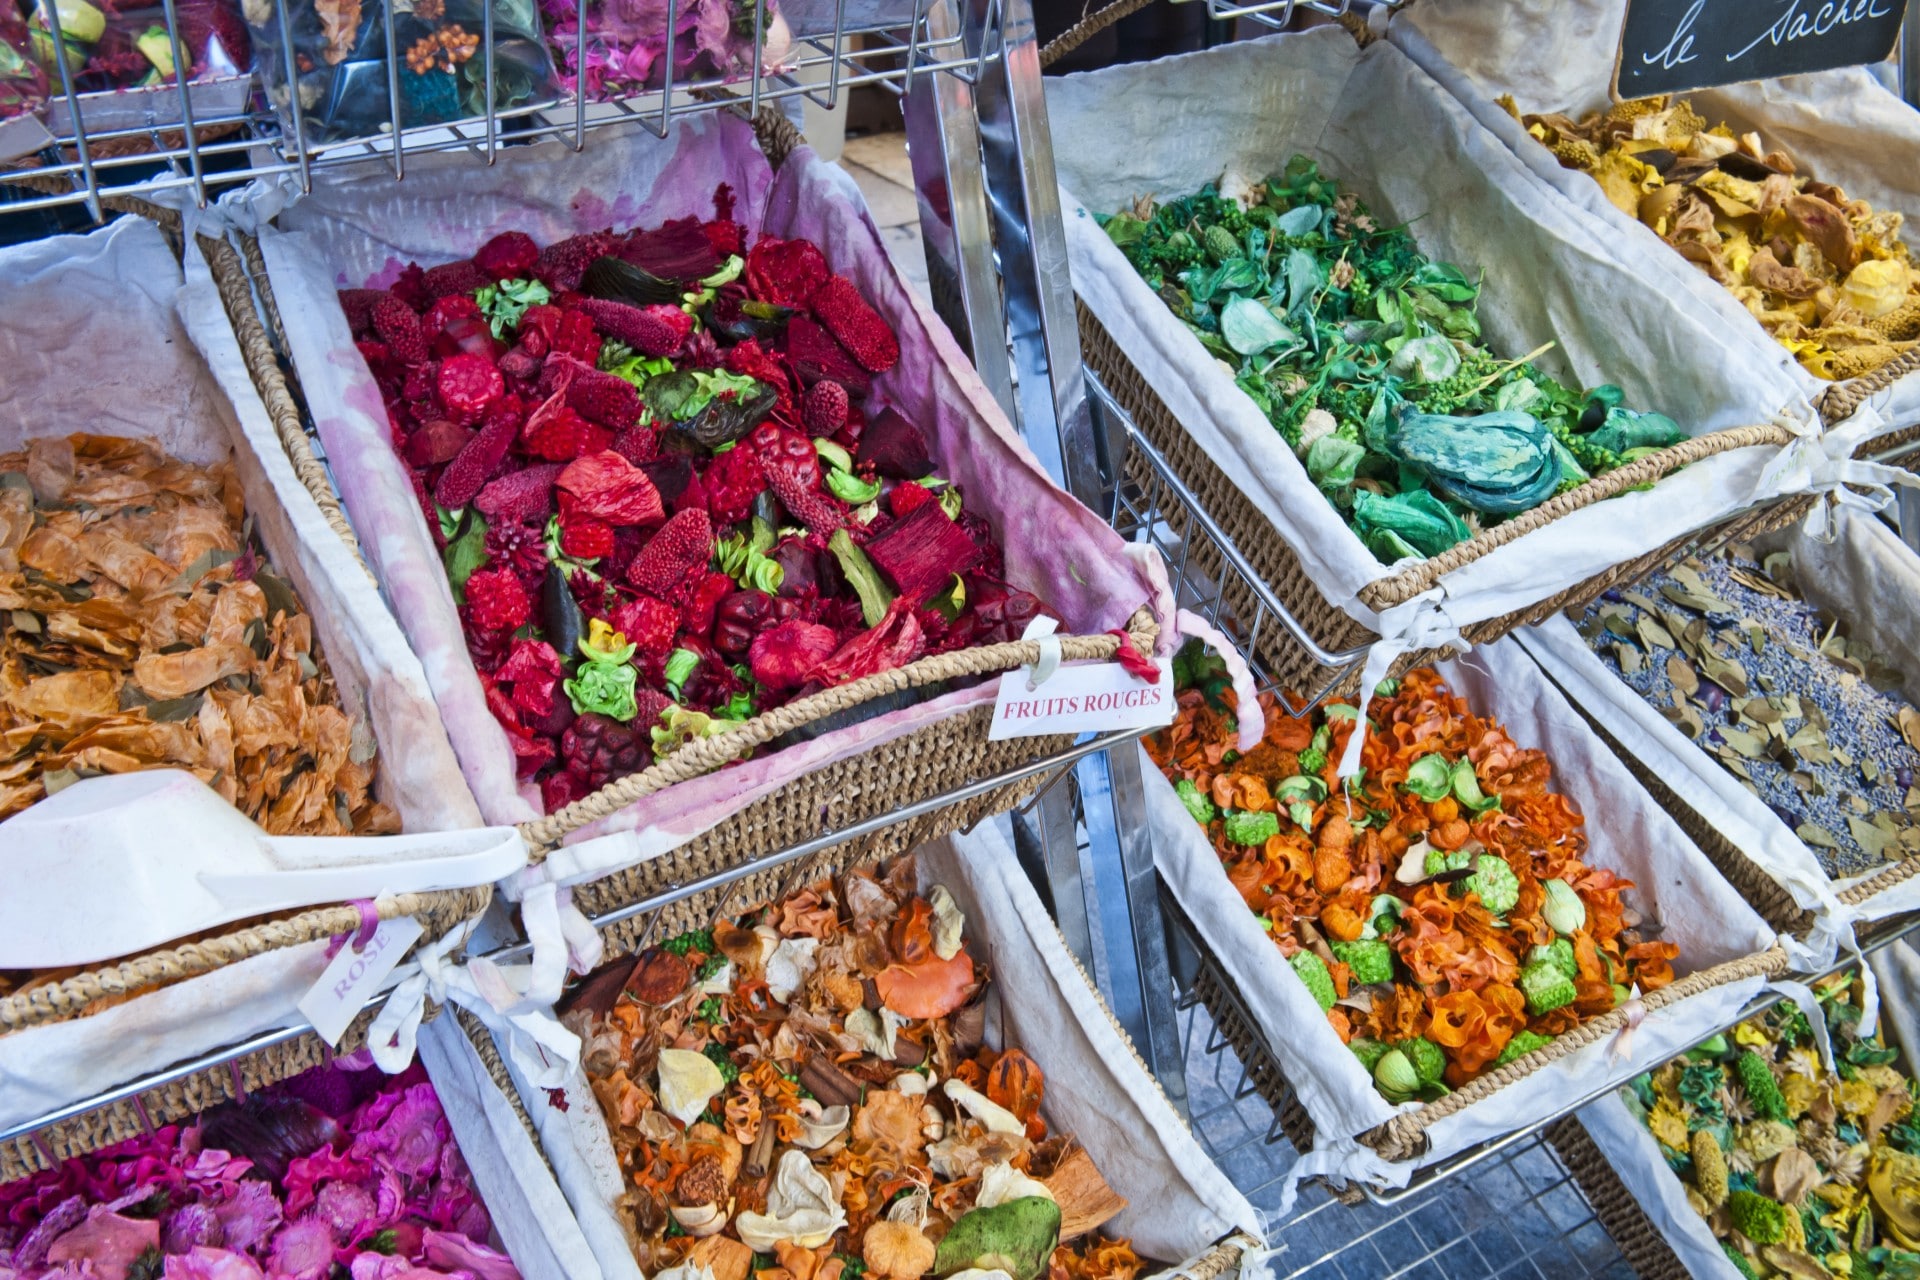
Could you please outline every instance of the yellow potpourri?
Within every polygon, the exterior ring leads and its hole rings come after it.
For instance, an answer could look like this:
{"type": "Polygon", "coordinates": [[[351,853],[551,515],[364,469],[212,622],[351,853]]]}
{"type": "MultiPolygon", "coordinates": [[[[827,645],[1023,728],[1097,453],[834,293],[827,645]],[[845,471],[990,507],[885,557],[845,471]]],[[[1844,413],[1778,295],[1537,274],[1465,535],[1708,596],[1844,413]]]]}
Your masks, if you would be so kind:
{"type": "Polygon", "coordinates": [[[1799,169],[1786,152],[1767,149],[1759,135],[1708,123],[1688,103],[1663,96],[1620,103],[1576,122],[1561,114],[1521,114],[1510,95],[1499,102],[1567,167],[1591,173],[1614,205],[1649,227],[1678,252],[1726,287],[1811,374],[1826,380],[1852,379],[1879,368],[1920,342],[1920,277],[1900,236],[1904,214],[1880,211],[1799,169]]]}

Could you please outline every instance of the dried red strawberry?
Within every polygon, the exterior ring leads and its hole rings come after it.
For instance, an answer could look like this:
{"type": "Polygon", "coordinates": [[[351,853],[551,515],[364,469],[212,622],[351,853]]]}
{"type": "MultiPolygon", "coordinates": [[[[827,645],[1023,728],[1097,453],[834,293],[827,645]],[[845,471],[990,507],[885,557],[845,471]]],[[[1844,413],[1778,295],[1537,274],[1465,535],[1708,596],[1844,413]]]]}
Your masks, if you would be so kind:
{"type": "Polygon", "coordinates": [[[610,448],[571,461],[556,482],[561,491],[572,496],[575,508],[582,514],[616,525],[654,525],[667,518],[658,492],[645,473],[610,448]]]}
{"type": "Polygon", "coordinates": [[[540,255],[540,250],[531,237],[520,231],[507,231],[494,237],[481,246],[474,256],[473,265],[493,281],[524,278],[531,272],[540,255]]]}
{"type": "Polygon", "coordinates": [[[830,276],[830,270],[820,250],[810,242],[798,239],[787,241],[764,236],[747,254],[744,275],[749,292],[758,300],[795,308],[805,307],[812,295],[830,276]]]}
{"type": "Polygon", "coordinates": [[[713,460],[703,477],[708,509],[716,526],[730,526],[746,518],[751,512],[754,501],[768,486],[756,454],[744,440],[713,460]]]}
{"type": "Polygon", "coordinates": [[[505,382],[495,365],[483,356],[468,354],[450,356],[440,364],[436,377],[436,391],[439,402],[450,418],[464,425],[477,424],[485,418],[489,410],[505,393],[505,382]]]}
{"type": "Polygon", "coordinates": [[[358,337],[372,330],[372,311],[379,302],[393,299],[393,295],[387,290],[373,289],[346,289],[338,291],[338,297],[351,331],[358,337]]]}
{"type": "Polygon", "coordinates": [[[404,452],[408,462],[417,467],[427,468],[451,461],[476,434],[473,430],[444,418],[436,418],[423,423],[408,435],[404,452]]]}
{"type": "Polygon", "coordinates": [[[808,389],[803,405],[802,419],[809,436],[832,439],[846,423],[850,402],[846,389],[837,382],[823,379],[808,389]]]}
{"type": "Polygon", "coordinates": [[[584,455],[608,449],[613,434],[605,428],[590,423],[565,405],[560,403],[553,412],[537,414],[530,419],[523,433],[523,442],[528,452],[534,456],[556,462],[570,462],[584,455]]]}
{"type": "Polygon", "coordinates": [[[427,339],[421,327],[419,316],[405,303],[394,297],[388,297],[375,303],[370,311],[370,321],[374,330],[396,358],[410,365],[425,361],[429,355],[427,339]]]}
{"type": "Polygon", "coordinates": [[[832,628],[792,618],[756,635],[749,648],[749,665],[755,680],[770,690],[782,691],[799,687],[813,670],[834,653],[839,646],[838,636],[832,628]]]}
{"type": "Polygon", "coordinates": [[[641,423],[620,431],[612,441],[611,448],[637,465],[653,461],[659,455],[658,432],[652,427],[641,423]]]}
{"type": "Polygon", "coordinates": [[[492,279],[473,262],[464,260],[430,268],[424,274],[422,285],[425,296],[432,300],[469,295],[478,289],[492,283],[492,279]]]}
{"type": "Polygon", "coordinates": [[[768,485],[790,513],[813,533],[825,537],[846,526],[848,519],[846,504],[821,490],[822,479],[818,457],[811,440],[802,433],[786,429],[769,422],[755,429],[749,440],[760,461],[768,485]]]}
{"type": "Polygon", "coordinates": [[[714,536],[710,517],[704,509],[690,508],[677,513],[667,521],[634,558],[627,569],[627,580],[635,586],[668,601],[683,600],[694,584],[696,574],[705,568],[712,554],[714,536]]]}
{"type": "Polygon", "coordinates": [[[549,356],[542,377],[543,387],[553,377],[555,386],[564,380],[567,387],[566,403],[587,419],[617,432],[631,426],[639,420],[642,406],[637,388],[623,379],[597,370],[569,356],[557,352],[549,356]]]}
{"type": "Polygon", "coordinates": [[[734,592],[734,582],[727,574],[710,570],[700,579],[699,584],[691,594],[681,614],[680,625],[682,632],[689,636],[706,639],[713,630],[716,610],[721,600],[734,592]]]}
{"type": "Polygon", "coordinates": [[[642,594],[616,605],[608,619],[609,624],[637,648],[637,656],[662,661],[670,654],[674,646],[681,610],[652,595],[642,594]]]}
{"type": "Polygon", "coordinates": [[[888,496],[888,505],[895,518],[904,517],[925,504],[936,501],[935,493],[920,484],[903,480],[892,488],[888,496]]]}
{"type": "Polygon", "coordinates": [[[563,467],[557,463],[546,463],[520,469],[487,483],[473,500],[476,508],[492,522],[519,523],[543,519],[553,513],[555,501],[554,482],[563,467]]]}
{"type": "Polygon", "coordinates": [[[673,356],[680,352],[692,330],[694,317],[676,306],[661,304],[638,307],[614,300],[588,298],[581,301],[574,310],[589,318],[602,334],[626,345],[642,355],[653,357],[673,356]]]}
{"type": "Polygon", "coordinates": [[[869,558],[893,583],[901,596],[918,608],[949,585],[953,577],[976,565],[983,556],[979,548],[945,513],[937,502],[923,504],[868,541],[864,548],[869,558]]]}
{"type": "Polygon", "coordinates": [[[900,351],[898,341],[890,327],[846,277],[835,275],[825,282],[808,300],[813,314],[862,367],[873,373],[884,373],[898,362],[900,351]]]}
{"type": "Polygon", "coordinates": [[[540,252],[532,269],[532,275],[551,289],[572,291],[578,289],[587,267],[594,259],[608,255],[617,241],[610,232],[600,231],[578,235],[551,245],[540,252]]]}
{"type": "Polygon", "coordinates": [[[434,496],[439,505],[449,510],[460,508],[473,500],[501,465],[519,429],[518,420],[510,414],[495,414],[442,472],[436,483],[434,496]]]}
{"type": "Polygon", "coordinates": [[[478,570],[469,577],[465,587],[466,602],[469,619],[477,629],[493,632],[510,631],[528,622],[532,614],[532,602],[518,577],[505,567],[490,567],[478,570]]]}
{"type": "Polygon", "coordinates": [[[794,316],[788,323],[785,336],[785,355],[791,368],[804,385],[810,386],[824,379],[838,382],[855,398],[866,396],[871,388],[871,377],[826,329],[803,316],[794,316]]]}

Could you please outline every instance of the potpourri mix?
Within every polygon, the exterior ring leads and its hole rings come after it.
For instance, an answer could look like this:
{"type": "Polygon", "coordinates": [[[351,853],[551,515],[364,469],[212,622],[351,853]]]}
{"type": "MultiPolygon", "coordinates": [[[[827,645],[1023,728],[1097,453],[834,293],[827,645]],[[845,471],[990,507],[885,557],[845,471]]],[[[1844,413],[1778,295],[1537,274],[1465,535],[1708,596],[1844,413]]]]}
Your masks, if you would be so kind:
{"type": "Polygon", "coordinates": [[[48,91],[48,79],[35,54],[34,42],[24,18],[9,5],[0,5],[0,121],[36,111],[45,103],[48,91]]]}
{"type": "Polygon", "coordinates": [[[1218,358],[1301,458],[1310,477],[1382,563],[1432,556],[1593,477],[1687,437],[1664,415],[1628,409],[1619,388],[1605,385],[1583,393],[1564,386],[1529,362],[1551,349],[1551,343],[1516,360],[1502,360],[1482,346],[1476,308],[1481,285],[1460,268],[1424,257],[1407,228],[1381,226],[1358,199],[1297,156],[1281,172],[1252,187],[1230,175],[1220,185],[1165,204],[1148,198],[1102,222],[1113,242],[1212,355],[1218,358]]]}
{"type": "Polygon", "coordinates": [[[752,75],[758,46],[764,73],[773,74],[791,47],[791,36],[774,0],[674,0],[677,16],[674,26],[671,69],[668,63],[669,0],[589,0],[585,7],[586,36],[580,39],[580,6],[576,0],[541,0],[541,10],[555,65],[557,86],[568,95],[583,91],[590,100],[605,100],[664,87],[670,70],[676,88],[707,80],[732,80],[752,75]]]}
{"type": "Polygon", "coordinates": [[[0,1187],[0,1272],[14,1280],[432,1280],[520,1280],[512,1260],[490,1245],[491,1223],[432,1087],[418,1065],[390,1078],[372,1067],[363,1053],[208,1111],[188,1126],[169,1125],[0,1187]]]}
{"type": "MultiPolygon", "coordinates": [[[[33,54],[50,84],[59,86],[62,57],[79,93],[150,87],[177,81],[174,52],[163,5],[156,3],[74,0],[36,0],[29,19],[33,54]],[[57,45],[47,15],[48,5],[56,4],[61,36],[57,45]]],[[[179,0],[175,6],[182,54],[188,60],[187,81],[246,75],[251,61],[251,41],[236,0],[179,0]]],[[[6,54],[0,49],[0,75],[6,75],[6,54]]]]}
{"type": "Polygon", "coordinates": [[[1901,234],[1904,214],[1880,211],[1806,172],[1784,151],[1769,148],[1760,136],[1709,123],[1686,101],[1663,96],[1619,103],[1576,122],[1561,114],[1521,115],[1510,96],[1500,100],[1565,166],[1592,174],[1614,206],[1645,224],[1674,249],[1729,290],[1810,373],[1824,379],[1851,379],[1879,368],[1920,341],[1920,284],[1901,234]]]}
{"type": "Polygon", "coordinates": [[[1336,700],[1297,720],[1265,693],[1267,735],[1244,757],[1235,750],[1234,693],[1218,663],[1189,646],[1178,662],[1179,708],[1172,726],[1147,738],[1146,747],[1217,850],[1229,879],[1387,1100],[1430,1100],[1550,1043],[1555,1036],[1671,980],[1677,951],[1622,900],[1634,883],[1586,862],[1585,818],[1565,795],[1549,790],[1552,766],[1544,752],[1516,745],[1497,722],[1475,714],[1430,667],[1383,684],[1367,711],[1375,725],[1361,751],[1362,773],[1343,788],[1336,768],[1359,712],[1336,700]]]}
{"type": "Polygon", "coordinates": [[[673,939],[586,981],[563,1020],[583,1034],[586,1065],[630,1186],[623,1201],[641,1268],[681,1280],[842,1280],[962,1275],[968,1280],[1131,1280],[1140,1265],[1129,1244],[1097,1233],[1125,1204],[1070,1135],[1053,1133],[1041,1113],[1047,1082],[1040,1065],[1017,1047],[987,1048],[987,966],[967,949],[966,919],[944,886],[917,889],[913,859],[903,857],[884,870],[861,868],[804,887],[768,907],[673,939]]]}
{"type": "Polygon", "coordinates": [[[722,186],[713,220],[684,219],[641,231],[587,233],[542,249],[517,231],[490,239],[471,260],[404,271],[387,287],[343,291],[341,298],[360,349],[387,397],[394,447],[408,466],[460,607],[470,651],[525,778],[536,778],[551,812],[685,744],[815,691],[963,647],[1017,639],[1044,604],[1007,582],[991,523],[938,475],[925,434],[871,387],[900,357],[888,322],[808,241],[761,237],[750,247],[722,186]]]}
{"type": "Polygon", "coordinates": [[[1920,1274],[1920,1130],[1913,1107],[1920,1088],[1900,1064],[1898,1050],[1861,1033],[1856,979],[1838,974],[1813,985],[1838,1070],[1825,1068],[1807,1014],[1787,1000],[1633,1082],[1620,1096],[1656,1139],[1668,1164],[1687,1188],[1687,1201],[1710,1226],[1734,1268],[1747,1278],[1843,1276],[1849,1280],[1903,1280],[1920,1274]]]}
{"type": "Polygon", "coordinates": [[[1736,545],[1717,555],[1686,560],[1630,589],[1607,591],[1578,621],[1579,630],[1604,663],[1761,800],[1810,847],[1828,874],[1837,879],[1873,870],[1920,852],[1920,792],[1913,787],[1920,760],[1920,714],[1899,693],[1901,678],[1881,657],[1800,596],[1788,552],[1758,558],[1751,548],[1736,545]]]}
{"type": "Polygon", "coordinates": [[[377,834],[398,830],[397,815],[374,798],[375,748],[369,729],[346,713],[314,642],[312,621],[252,536],[239,483],[230,462],[204,468],[167,457],[148,441],[76,434],[35,440],[24,450],[0,456],[0,610],[9,611],[0,638],[0,818],[84,777],[162,767],[191,771],[270,833],[311,835],[377,834]]]}

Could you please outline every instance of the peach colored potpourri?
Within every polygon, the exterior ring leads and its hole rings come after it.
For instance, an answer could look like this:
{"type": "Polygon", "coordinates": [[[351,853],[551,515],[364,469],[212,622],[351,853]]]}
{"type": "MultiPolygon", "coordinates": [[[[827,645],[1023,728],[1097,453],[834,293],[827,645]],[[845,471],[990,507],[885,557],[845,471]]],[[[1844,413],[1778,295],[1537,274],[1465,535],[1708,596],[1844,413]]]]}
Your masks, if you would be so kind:
{"type": "Polygon", "coordinates": [[[1375,726],[1360,755],[1364,773],[1342,798],[1337,768],[1357,715],[1353,705],[1335,700],[1296,720],[1265,695],[1267,735],[1248,755],[1235,753],[1234,694],[1222,670],[1190,649],[1175,666],[1184,675],[1175,722],[1145,744],[1217,851],[1230,880],[1389,1101],[1428,1100],[1551,1042],[1553,1037],[1671,980],[1678,950],[1621,900],[1633,883],[1586,862],[1585,819],[1569,798],[1548,788],[1553,766],[1543,751],[1518,746],[1497,721],[1478,715],[1429,667],[1384,684],[1367,709],[1375,726]]]}
{"type": "Polygon", "coordinates": [[[802,888],[772,906],[674,938],[585,981],[563,1019],[586,1040],[584,1062],[630,1185],[622,1202],[639,1262],[650,1274],[681,1263],[710,1268],[713,1280],[913,1280],[980,1267],[1005,1271],[1014,1280],[1132,1280],[1141,1265],[1128,1243],[1097,1233],[1127,1202],[1107,1185],[1086,1151],[1041,1118],[1046,1082],[1040,1066],[1019,1049],[986,1047],[985,967],[964,948],[966,920],[944,887],[918,891],[911,857],[884,870],[856,869],[802,888]]]}
{"type": "Polygon", "coordinates": [[[190,770],[272,834],[369,834],[398,830],[397,815],[373,798],[374,746],[368,731],[348,717],[314,643],[311,619],[247,534],[241,489],[230,463],[204,468],[167,457],[149,441],[80,434],[32,441],[26,450],[0,455],[0,606],[8,620],[0,636],[0,817],[9,816],[82,777],[162,767],[190,770]]]}

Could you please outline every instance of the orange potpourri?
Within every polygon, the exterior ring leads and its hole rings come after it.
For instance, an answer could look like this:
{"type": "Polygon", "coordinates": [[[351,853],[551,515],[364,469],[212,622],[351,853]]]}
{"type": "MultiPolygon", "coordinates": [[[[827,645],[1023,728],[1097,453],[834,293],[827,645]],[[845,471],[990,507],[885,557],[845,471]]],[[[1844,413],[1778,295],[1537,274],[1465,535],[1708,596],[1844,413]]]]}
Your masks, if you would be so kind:
{"type": "Polygon", "coordinates": [[[1266,735],[1250,754],[1235,753],[1234,692],[1199,658],[1172,725],[1146,739],[1147,749],[1207,833],[1232,883],[1389,1101],[1428,1100],[1549,1043],[1552,1037],[1672,980],[1676,946],[1651,940],[1621,896],[1633,883],[1585,863],[1584,818],[1567,797],[1549,789],[1551,764],[1543,752],[1515,744],[1498,722],[1476,715],[1429,667],[1382,685],[1369,710],[1374,726],[1361,751],[1362,774],[1343,791],[1336,770],[1358,714],[1351,703],[1329,702],[1307,718],[1292,718],[1266,693],[1266,735]]]}
{"type": "Polygon", "coordinates": [[[985,971],[964,948],[964,917],[944,887],[918,892],[913,860],[904,857],[886,869],[858,868],[808,886],[765,908],[679,937],[590,977],[572,991],[562,1020],[584,1037],[584,1063],[629,1185],[621,1204],[638,1262],[650,1274],[690,1280],[708,1267],[714,1280],[912,1280],[982,1266],[1005,1270],[1016,1280],[1132,1280],[1141,1264],[1126,1241],[1102,1237],[1097,1230],[1126,1206],[1072,1137],[1051,1132],[1041,1113],[1047,1085],[1041,1066],[1016,1047],[997,1051],[985,1045],[985,971]]]}
{"type": "Polygon", "coordinates": [[[35,439],[26,449],[0,457],[0,633],[0,818],[16,813],[64,785],[89,776],[171,766],[193,772],[270,833],[312,835],[370,834],[398,830],[397,815],[373,798],[374,748],[369,733],[347,715],[313,638],[312,621],[248,536],[240,486],[230,463],[204,468],[165,456],[150,441],[100,436],[35,439]]]}

